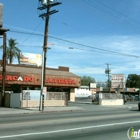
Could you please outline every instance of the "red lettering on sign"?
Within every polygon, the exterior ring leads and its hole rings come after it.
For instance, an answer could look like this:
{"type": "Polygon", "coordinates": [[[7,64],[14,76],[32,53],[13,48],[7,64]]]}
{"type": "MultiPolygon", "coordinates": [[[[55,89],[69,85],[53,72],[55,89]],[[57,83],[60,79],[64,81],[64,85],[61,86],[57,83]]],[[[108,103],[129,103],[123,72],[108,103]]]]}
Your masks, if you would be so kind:
{"type": "Polygon", "coordinates": [[[63,83],[64,85],[64,79],[60,79],[62,85],[63,83]]]}
{"type": "MultiPolygon", "coordinates": [[[[20,77],[16,76],[6,75],[5,78],[5,80],[10,81],[18,81],[18,78],[20,77]]],[[[24,76],[23,79],[24,82],[33,82],[34,81],[34,77],[24,76]]],[[[4,79],[3,78],[2,74],[1,76],[0,74],[0,80],[4,79]]]]}
{"type": "Polygon", "coordinates": [[[11,81],[12,81],[12,76],[8,75],[6,76],[6,80],[11,81]]]}
{"type": "Polygon", "coordinates": [[[50,78],[49,78],[45,81],[48,83],[52,83],[52,79],[50,78]]]}
{"type": "Polygon", "coordinates": [[[13,76],[13,80],[16,81],[17,81],[18,77],[17,76],[13,76]]]}
{"type": "Polygon", "coordinates": [[[72,84],[76,84],[76,81],[74,80],[73,79],[72,84]]]}
{"type": "Polygon", "coordinates": [[[56,78],[52,79],[53,78],[49,78],[44,82],[48,83],[61,84],[76,84],[76,81],[75,80],[67,79],[60,79],[56,78]]]}
{"type": "Polygon", "coordinates": [[[58,83],[58,80],[56,79],[55,78],[53,82],[55,83],[58,83]]]}
{"type": "Polygon", "coordinates": [[[64,80],[65,84],[68,84],[68,80],[64,80]]]}
{"type": "Polygon", "coordinates": [[[28,82],[28,77],[26,76],[24,76],[23,79],[24,82],[28,82]]]}
{"type": "Polygon", "coordinates": [[[0,80],[4,79],[3,78],[1,74],[0,76],[0,80]]]}
{"type": "Polygon", "coordinates": [[[58,79],[58,83],[61,84],[61,79],[58,79]]]}
{"type": "Polygon", "coordinates": [[[33,79],[35,78],[31,77],[24,76],[23,79],[24,82],[33,82],[35,80],[33,79]]]}
{"type": "Polygon", "coordinates": [[[32,82],[34,81],[34,78],[33,77],[29,77],[29,81],[32,82]]]}
{"type": "Polygon", "coordinates": [[[71,80],[68,80],[68,83],[71,84],[71,80]]]}

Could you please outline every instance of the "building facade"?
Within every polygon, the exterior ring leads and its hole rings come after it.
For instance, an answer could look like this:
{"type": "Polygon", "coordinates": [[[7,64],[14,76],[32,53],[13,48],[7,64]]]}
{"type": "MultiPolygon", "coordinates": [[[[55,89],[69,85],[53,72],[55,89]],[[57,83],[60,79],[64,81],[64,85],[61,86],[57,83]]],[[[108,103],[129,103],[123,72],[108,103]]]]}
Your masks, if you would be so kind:
{"type": "MultiPolygon", "coordinates": [[[[40,90],[41,88],[41,75],[42,67],[31,66],[23,65],[17,64],[19,65],[7,64],[6,67],[5,86],[5,90],[7,91],[11,91],[13,87],[19,85],[17,86],[21,87],[21,90],[40,90]]],[[[45,87],[47,87],[47,91],[50,92],[64,92],[68,93],[68,100],[72,101],[76,101],[75,100],[74,88],[76,88],[80,87],[81,82],[80,77],[70,72],[68,67],[63,67],[59,66],[58,69],[52,68],[46,68],[45,83],[45,87]]],[[[2,91],[2,77],[3,79],[2,72],[2,67],[0,67],[0,87],[2,91]]]]}

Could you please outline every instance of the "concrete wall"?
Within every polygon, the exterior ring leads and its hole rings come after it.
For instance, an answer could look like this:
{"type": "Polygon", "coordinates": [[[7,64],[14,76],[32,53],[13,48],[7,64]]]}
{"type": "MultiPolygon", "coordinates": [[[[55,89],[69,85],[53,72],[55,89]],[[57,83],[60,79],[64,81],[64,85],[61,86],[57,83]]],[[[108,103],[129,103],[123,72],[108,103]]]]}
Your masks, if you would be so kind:
{"type": "MultiPolygon", "coordinates": [[[[33,96],[32,97],[30,93],[29,95],[31,96],[25,96],[26,94],[25,95],[22,93],[6,93],[5,96],[5,107],[15,107],[19,108],[32,107],[30,108],[35,107],[39,107],[40,101],[39,96],[40,98],[40,91],[36,93],[38,95],[38,99],[35,95],[33,96]]],[[[66,106],[68,105],[68,101],[67,96],[64,96],[64,98],[61,98],[57,99],[57,98],[46,100],[46,97],[44,101],[44,106],[46,107],[61,106],[66,106]]],[[[72,94],[73,96],[73,93],[72,94]]]]}
{"type": "Polygon", "coordinates": [[[70,90],[70,100],[71,102],[75,102],[75,90],[76,89],[72,88],[70,90]]]}
{"type": "MultiPolygon", "coordinates": [[[[64,100],[44,100],[44,106],[47,107],[61,106],[65,106],[65,104],[64,100]]],[[[32,107],[30,108],[35,107],[39,107],[39,100],[22,100],[21,107],[21,108],[32,107]]]]}
{"type": "Polygon", "coordinates": [[[100,99],[99,101],[99,105],[123,105],[124,103],[123,99],[100,99]]]}
{"type": "Polygon", "coordinates": [[[65,104],[64,100],[45,100],[44,102],[44,106],[51,106],[49,107],[54,106],[65,106],[65,104]]]}
{"type": "Polygon", "coordinates": [[[39,100],[22,100],[21,103],[21,108],[22,108],[31,107],[29,108],[39,107],[39,100]]]}

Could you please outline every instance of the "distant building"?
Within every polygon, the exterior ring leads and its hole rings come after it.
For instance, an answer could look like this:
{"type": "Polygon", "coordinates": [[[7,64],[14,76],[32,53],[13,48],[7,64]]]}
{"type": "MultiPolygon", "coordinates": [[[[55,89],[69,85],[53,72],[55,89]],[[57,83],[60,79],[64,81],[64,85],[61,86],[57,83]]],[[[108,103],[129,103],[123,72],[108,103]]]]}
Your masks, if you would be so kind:
{"type": "Polygon", "coordinates": [[[75,97],[90,97],[92,94],[91,89],[90,91],[89,86],[80,86],[79,88],[75,88],[75,97]]]}

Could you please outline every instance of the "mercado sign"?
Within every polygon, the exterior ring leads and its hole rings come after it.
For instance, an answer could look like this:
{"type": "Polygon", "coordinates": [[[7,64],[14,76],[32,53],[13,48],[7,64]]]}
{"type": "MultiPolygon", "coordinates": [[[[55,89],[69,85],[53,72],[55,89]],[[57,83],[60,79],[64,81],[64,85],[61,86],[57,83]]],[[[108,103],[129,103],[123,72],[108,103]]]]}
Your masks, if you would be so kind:
{"type": "MultiPolygon", "coordinates": [[[[6,81],[18,81],[29,82],[33,82],[34,80],[34,78],[30,76],[16,76],[10,75],[6,75],[5,78],[6,81]]],[[[4,79],[3,78],[2,74],[1,76],[0,74],[0,80],[4,79]]]]}

